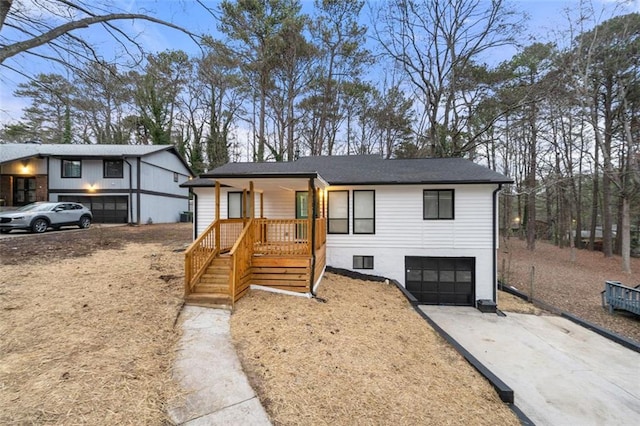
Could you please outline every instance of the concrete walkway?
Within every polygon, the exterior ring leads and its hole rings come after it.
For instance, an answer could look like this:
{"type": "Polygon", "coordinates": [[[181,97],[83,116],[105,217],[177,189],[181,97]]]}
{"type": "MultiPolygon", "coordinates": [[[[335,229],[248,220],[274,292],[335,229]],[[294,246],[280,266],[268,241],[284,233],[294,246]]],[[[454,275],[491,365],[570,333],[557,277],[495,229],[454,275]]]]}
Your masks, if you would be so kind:
{"type": "Polygon", "coordinates": [[[182,318],[183,336],[181,340],[178,357],[174,367],[174,376],[182,386],[186,393],[185,398],[175,402],[169,411],[170,418],[177,425],[197,426],[222,425],[272,425],[258,398],[249,384],[238,359],[230,338],[230,312],[224,310],[185,306],[181,314],[182,318]]]}
{"type": "Polygon", "coordinates": [[[427,315],[503,381],[514,390],[516,405],[537,425],[637,425],[640,418],[640,354],[624,347],[561,317],[553,316],[540,316],[509,313],[504,318],[493,314],[484,314],[473,308],[434,306],[419,306],[427,315]]]}

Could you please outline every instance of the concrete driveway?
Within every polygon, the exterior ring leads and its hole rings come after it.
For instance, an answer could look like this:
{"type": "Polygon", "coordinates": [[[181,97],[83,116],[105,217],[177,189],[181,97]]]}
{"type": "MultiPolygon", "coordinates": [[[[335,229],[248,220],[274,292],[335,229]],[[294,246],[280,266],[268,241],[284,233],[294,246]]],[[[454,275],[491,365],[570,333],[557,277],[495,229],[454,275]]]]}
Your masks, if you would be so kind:
{"type": "Polygon", "coordinates": [[[557,316],[542,316],[508,313],[506,317],[480,312],[473,308],[436,306],[420,306],[421,310],[510,387],[514,390],[516,405],[537,425],[637,425],[640,418],[640,354],[611,341],[568,320],[557,316]]]}

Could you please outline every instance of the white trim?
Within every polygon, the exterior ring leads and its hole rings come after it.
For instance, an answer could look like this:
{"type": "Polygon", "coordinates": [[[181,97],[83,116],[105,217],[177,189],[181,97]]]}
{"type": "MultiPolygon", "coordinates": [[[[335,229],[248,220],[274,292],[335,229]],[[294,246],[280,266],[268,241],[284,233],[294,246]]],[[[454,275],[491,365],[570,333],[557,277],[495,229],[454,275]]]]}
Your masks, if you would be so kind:
{"type": "Polygon", "coordinates": [[[313,294],[315,294],[322,280],[324,274],[326,270],[326,262],[325,265],[317,281],[316,282],[313,287],[313,294]]]}
{"type": "Polygon", "coordinates": [[[281,294],[310,298],[312,298],[313,297],[311,293],[302,293],[285,290],[270,287],[258,285],[252,285],[254,284],[250,285],[250,289],[254,290],[259,290],[276,293],[281,294]]]}

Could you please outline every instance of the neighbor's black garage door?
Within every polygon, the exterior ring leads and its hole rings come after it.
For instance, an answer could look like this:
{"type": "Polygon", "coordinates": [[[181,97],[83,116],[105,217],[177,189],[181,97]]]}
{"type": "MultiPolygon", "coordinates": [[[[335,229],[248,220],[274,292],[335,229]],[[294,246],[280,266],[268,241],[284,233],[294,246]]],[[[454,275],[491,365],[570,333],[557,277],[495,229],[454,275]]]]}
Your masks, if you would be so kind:
{"type": "Polygon", "coordinates": [[[405,257],[405,281],[407,290],[415,296],[419,302],[426,304],[474,306],[475,272],[475,258],[414,257],[405,257]]]}
{"type": "Polygon", "coordinates": [[[97,196],[93,197],[73,196],[58,196],[59,201],[77,202],[83,204],[91,210],[93,215],[93,221],[96,223],[127,223],[128,215],[128,196],[97,196]]]}

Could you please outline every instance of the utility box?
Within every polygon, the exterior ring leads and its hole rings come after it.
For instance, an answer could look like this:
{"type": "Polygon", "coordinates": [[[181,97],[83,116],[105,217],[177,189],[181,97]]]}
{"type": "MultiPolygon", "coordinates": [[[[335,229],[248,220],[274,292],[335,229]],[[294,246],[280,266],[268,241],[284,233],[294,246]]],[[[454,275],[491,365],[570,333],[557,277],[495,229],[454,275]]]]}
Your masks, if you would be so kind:
{"type": "Polygon", "coordinates": [[[192,222],[192,212],[188,211],[187,211],[180,213],[180,222],[192,222]]]}
{"type": "Polygon", "coordinates": [[[477,303],[477,309],[484,313],[496,313],[497,309],[496,303],[494,301],[486,299],[482,299],[484,300],[478,300],[477,303]]]}

